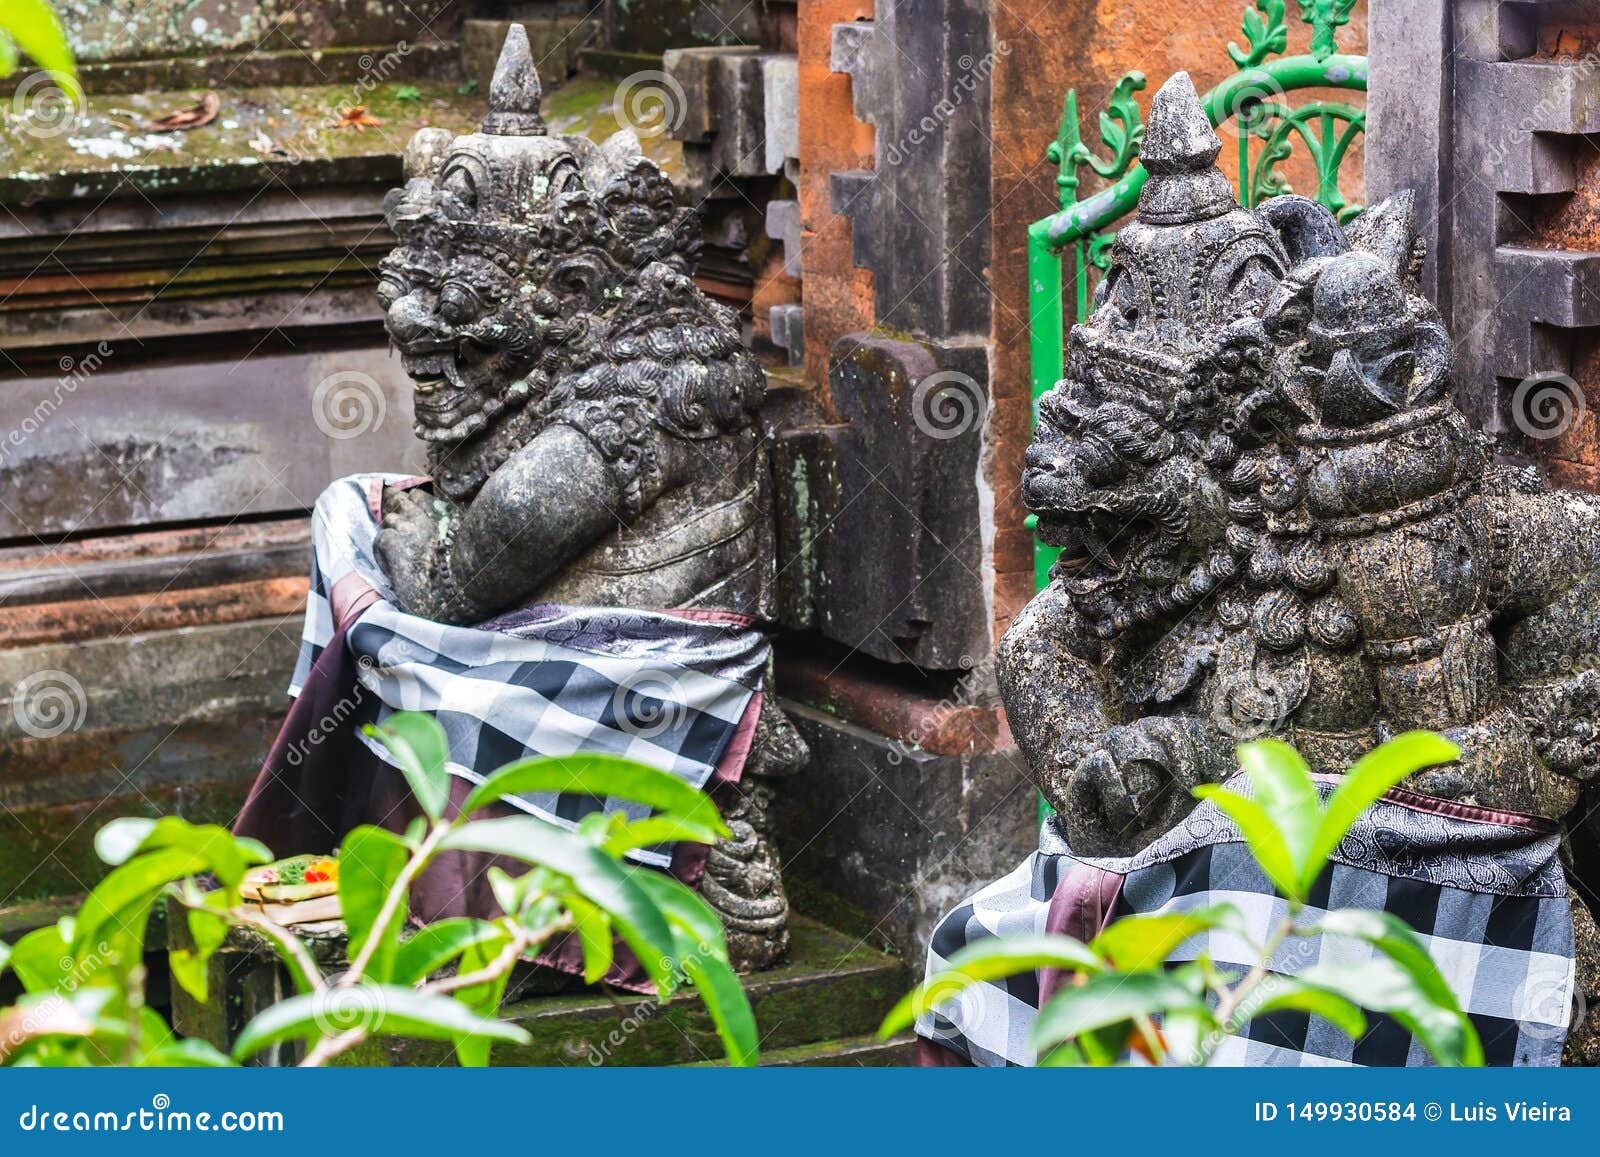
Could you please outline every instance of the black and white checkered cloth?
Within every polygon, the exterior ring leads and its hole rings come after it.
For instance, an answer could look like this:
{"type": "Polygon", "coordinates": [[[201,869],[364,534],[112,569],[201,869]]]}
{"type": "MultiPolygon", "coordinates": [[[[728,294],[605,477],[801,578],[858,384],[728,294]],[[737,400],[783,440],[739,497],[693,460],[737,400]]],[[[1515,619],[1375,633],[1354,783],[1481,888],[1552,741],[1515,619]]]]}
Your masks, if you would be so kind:
{"type": "MultiPolygon", "coordinates": [[[[1391,912],[1416,930],[1481,1036],[1489,1065],[1559,1065],[1574,993],[1574,933],[1555,826],[1397,791],[1384,798],[1350,831],[1311,896],[1301,922],[1313,923],[1328,909],[1359,908],[1391,912]]],[[[1288,912],[1230,821],[1214,804],[1201,803],[1185,821],[1133,857],[1097,859],[1072,856],[1053,817],[1042,829],[1040,850],[942,919],[931,939],[927,969],[932,977],[958,949],[988,936],[1069,931],[1085,940],[1107,922],[1132,913],[1179,912],[1227,902],[1241,911],[1250,937],[1259,943],[1288,912]],[[1084,922],[1061,897],[1097,895],[1104,909],[1084,922]]],[[[1357,1042],[1310,1014],[1277,1012],[1257,1019],[1221,1044],[1212,1063],[1247,1066],[1415,1066],[1432,1064],[1426,1050],[1389,1016],[1369,1013],[1367,1033],[1357,1042]]],[[[1040,976],[1031,973],[974,986],[919,1020],[917,1033],[973,1064],[991,1066],[1035,1064],[1027,1039],[1040,1005],[1040,976]]],[[[1363,963],[1378,951],[1363,941],[1332,935],[1288,940],[1268,964],[1275,973],[1292,975],[1312,966],[1363,963]]],[[[1189,962],[1205,951],[1222,967],[1248,968],[1256,957],[1235,933],[1214,930],[1187,941],[1169,959],[1189,962]]],[[[1242,775],[1228,786],[1248,793],[1242,775]]]]}
{"type": "MultiPolygon", "coordinates": [[[[344,634],[366,692],[359,709],[376,721],[399,709],[431,712],[448,734],[452,774],[476,783],[508,761],[534,755],[606,754],[625,757],[674,773],[696,788],[703,788],[735,739],[752,725],[771,644],[745,616],[543,604],[472,627],[439,624],[399,610],[373,549],[378,528],[374,496],[383,484],[402,481],[401,476],[354,475],[334,483],[318,498],[313,517],[313,570],[300,654],[289,693],[298,694],[323,648],[335,635],[335,604],[349,605],[353,588],[366,604],[344,634]]],[[[636,819],[648,813],[640,804],[575,794],[537,793],[506,801],[569,829],[593,810],[624,811],[636,819]]],[[[670,847],[631,852],[636,861],[664,868],[670,863],[670,847]]],[[[363,740],[382,758],[382,746],[363,740]]]]}

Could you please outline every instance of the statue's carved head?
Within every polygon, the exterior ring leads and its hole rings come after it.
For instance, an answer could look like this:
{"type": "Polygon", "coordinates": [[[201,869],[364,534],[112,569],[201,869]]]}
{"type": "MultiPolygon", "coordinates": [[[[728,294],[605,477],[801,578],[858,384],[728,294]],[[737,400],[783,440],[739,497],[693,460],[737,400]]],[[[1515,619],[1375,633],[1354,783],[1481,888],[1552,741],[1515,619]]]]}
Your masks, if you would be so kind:
{"type": "Polygon", "coordinates": [[[499,431],[498,458],[542,427],[547,412],[568,401],[557,384],[617,355],[606,342],[647,299],[660,322],[678,308],[704,326],[727,329],[726,312],[701,298],[690,279],[698,256],[699,234],[693,209],[678,206],[670,182],[626,130],[597,145],[583,137],[549,135],[539,112],[541,92],[523,28],[513,25],[507,38],[490,91],[490,111],[477,132],[454,137],[443,129],[423,129],[406,150],[406,184],[385,199],[386,216],[399,244],[381,263],[379,292],[388,331],[415,383],[415,429],[443,463],[436,482],[453,498],[469,494],[482,482],[485,464],[452,449],[499,431]]]}
{"type": "Polygon", "coordinates": [[[1155,96],[1140,158],[1148,172],[1137,219],[1119,231],[1089,319],[1071,331],[1064,379],[1041,400],[1037,437],[1027,456],[1023,494],[1046,541],[1064,548],[1058,570],[1090,628],[1105,638],[1194,603],[1233,575],[1233,559],[1220,545],[1226,501],[1207,476],[1207,437],[1221,417],[1220,390],[1240,390],[1251,382],[1266,342],[1255,319],[1289,268],[1289,253],[1271,220],[1240,207],[1214,161],[1221,147],[1186,73],[1177,73],[1155,96]]]}

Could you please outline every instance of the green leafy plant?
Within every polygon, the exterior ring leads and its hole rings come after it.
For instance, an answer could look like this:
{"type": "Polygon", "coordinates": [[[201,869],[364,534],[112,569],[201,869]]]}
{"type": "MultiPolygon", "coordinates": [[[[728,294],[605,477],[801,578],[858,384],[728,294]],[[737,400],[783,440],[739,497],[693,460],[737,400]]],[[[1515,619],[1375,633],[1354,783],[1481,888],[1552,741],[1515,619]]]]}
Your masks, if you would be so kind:
{"type": "Polygon", "coordinates": [[[582,944],[585,980],[597,982],[612,966],[614,935],[630,947],[664,1000],[686,982],[699,991],[733,1065],[755,1063],[758,1043],[752,1012],[728,960],[725,934],[712,909],[697,893],[668,876],[623,862],[627,851],[671,839],[711,843],[728,832],[710,799],[672,775],[627,760],[597,756],[521,760],[502,767],[473,789],[457,815],[449,816],[446,736],[431,715],[399,712],[368,733],[385,744],[424,813],[402,834],[367,825],[345,837],[339,855],[339,893],[348,932],[347,969],[327,978],[294,932],[275,924],[239,893],[247,870],[274,858],[259,842],[178,818],[114,820],[97,834],[96,849],[113,870],[87,896],[76,914],[0,947],[0,971],[10,968],[26,993],[15,1006],[0,1010],[0,1062],[35,1065],[225,1065],[289,1040],[304,1044],[306,1066],[322,1065],[374,1036],[450,1040],[462,1065],[486,1065],[493,1044],[527,1042],[523,1029],[495,1018],[513,968],[561,933],[574,932],[582,944]],[[194,946],[170,954],[173,976],[197,1001],[207,1000],[207,963],[236,926],[249,927],[271,942],[297,993],[263,1011],[243,1028],[229,1058],[202,1041],[179,1039],[145,1000],[144,944],[155,904],[171,898],[194,946]],[[530,865],[519,877],[493,868],[489,880],[504,914],[498,919],[448,918],[405,935],[410,886],[437,855],[450,850],[493,853],[530,865]],[[530,816],[472,820],[477,810],[512,794],[555,790],[591,793],[645,804],[654,813],[642,821],[595,812],[570,832],[530,816]],[[198,878],[209,875],[218,886],[203,891],[198,878]]]}
{"type": "Polygon", "coordinates": [[[401,102],[412,103],[421,101],[422,93],[415,85],[397,85],[394,91],[395,99],[401,102]]]}
{"type": "Polygon", "coordinates": [[[19,50],[51,75],[57,86],[77,103],[82,98],[73,56],[59,19],[51,6],[43,0],[6,0],[0,7],[0,77],[11,75],[19,66],[19,50]]]}
{"type": "Polygon", "coordinates": [[[1260,944],[1252,942],[1238,909],[1223,904],[1193,911],[1129,916],[1114,922],[1089,943],[1058,935],[985,938],[962,949],[892,1010],[879,1031],[887,1038],[976,983],[1050,967],[1072,976],[1040,1009],[1030,1038],[1042,1065],[1116,1064],[1136,1054],[1157,1064],[1205,1064],[1226,1036],[1238,1033],[1255,1017],[1284,1009],[1312,1013],[1354,1039],[1366,1032],[1366,1011],[1385,1013],[1403,1025],[1443,1065],[1483,1065],[1483,1050],[1478,1035],[1416,933],[1390,913],[1360,909],[1334,910],[1309,920],[1305,902],[1333,852],[1358,818],[1391,788],[1416,771],[1459,758],[1458,746],[1430,732],[1408,732],[1382,745],[1356,763],[1324,803],[1306,763],[1291,746],[1273,739],[1241,745],[1238,758],[1253,788],[1252,797],[1212,784],[1195,790],[1234,820],[1256,862],[1286,902],[1287,913],[1260,944]],[[1270,972],[1268,965],[1287,941],[1318,936],[1343,936],[1365,941],[1377,951],[1366,964],[1309,967],[1292,976],[1270,972]],[[1183,942],[1210,929],[1225,929],[1250,942],[1256,962],[1245,972],[1220,968],[1206,956],[1171,968],[1165,961],[1183,942]]]}

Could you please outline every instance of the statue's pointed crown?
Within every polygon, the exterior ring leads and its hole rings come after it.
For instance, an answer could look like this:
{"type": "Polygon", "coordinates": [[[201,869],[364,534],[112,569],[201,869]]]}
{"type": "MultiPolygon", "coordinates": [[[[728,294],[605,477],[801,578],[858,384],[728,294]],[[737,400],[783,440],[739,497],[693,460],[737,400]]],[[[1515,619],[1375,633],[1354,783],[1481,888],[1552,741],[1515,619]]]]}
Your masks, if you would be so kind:
{"type": "Polygon", "coordinates": [[[1229,183],[1214,164],[1222,145],[1208,120],[1203,105],[1187,72],[1175,72],[1154,96],[1139,156],[1148,176],[1139,203],[1139,219],[1149,224],[1174,225],[1206,220],[1238,207],[1229,183]]]}
{"type": "Polygon", "coordinates": [[[540,111],[542,88],[533,60],[526,30],[521,24],[511,24],[496,66],[489,90],[489,112],[482,122],[480,131],[487,135],[510,136],[545,136],[547,130],[540,111]]]}
{"type": "Polygon", "coordinates": [[[1151,174],[1201,173],[1213,165],[1221,149],[1221,142],[1209,122],[1197,92],[1188,73],[1181,71],[1174,74],[1158,91],[1153,99],[1139,158],[1151,174]]]}

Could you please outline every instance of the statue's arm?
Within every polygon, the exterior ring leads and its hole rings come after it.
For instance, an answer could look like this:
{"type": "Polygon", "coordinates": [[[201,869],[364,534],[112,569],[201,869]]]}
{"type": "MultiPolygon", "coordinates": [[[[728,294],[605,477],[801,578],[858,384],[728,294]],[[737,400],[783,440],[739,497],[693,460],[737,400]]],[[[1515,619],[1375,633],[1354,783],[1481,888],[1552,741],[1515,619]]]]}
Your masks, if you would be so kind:
{"type": "Polygon", "coordinates": [[[1068,796],[1068,786],[1074,767],[1092,751],[1110,724],[1103,681],[1096,662],[1097,646],[1083,629],[1077,615],[1058,584],[1051,583],[1024,608],[997,645],[996,674],[1005,703],[1009,727],[1039,789],[1051,806],[1061,810],[1068,796]]]}
{"type": "Polygon", "coordinates": [[[1191,790],[1200,783],[1220,781],[1230,768],[1227,748],[1204,719],[1188,714],[1147,715],[1122,724],[1101,670],[1098,642],[1085,630],[1062,589],[1053,582],[1026,607],[998,645],[997,672],[1011,731],[1043,796],[1059,814],[1070,846],[1080,855],[1126,855],[1135,852],[1183,818],[1196,804],[1191,790]]]}
{"type": "Polygon", "coordinates": [[[1561,490],[1500,494],[1484,499],[1495,550],[1496,631],[1502,682],[1516,702],[1546,765],[1562,774],[1585,780],[1600,773],[1600,730],[1592,721],[1600,701],[1600,497],[1561,490]]]}
{"type": "Polygon", "coordinates": [[[550,426],[506,461],[466,506],[456,507],[422,496],[397,501],[386,509],[376,548],[403,609],[441,622],[474,623],[526,601],[537,589],[594,543],[623,524],[622,505],[615,475],[589,440],[571,426],[550,426]]]}

